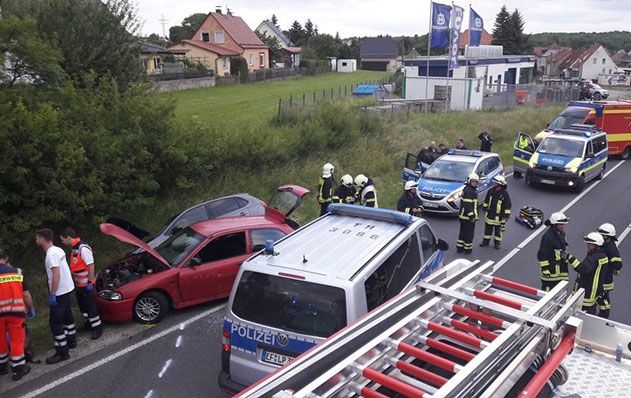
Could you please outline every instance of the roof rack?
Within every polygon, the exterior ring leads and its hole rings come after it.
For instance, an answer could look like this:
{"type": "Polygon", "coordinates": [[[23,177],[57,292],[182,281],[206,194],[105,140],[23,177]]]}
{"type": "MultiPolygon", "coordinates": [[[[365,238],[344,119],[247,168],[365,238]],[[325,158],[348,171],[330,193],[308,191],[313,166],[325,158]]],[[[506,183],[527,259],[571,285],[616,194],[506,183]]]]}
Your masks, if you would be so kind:
{"type": "Polygon", "coordinates": [[[448,154],[453,155],[458,155],[471,156],[480,157],[483,155],[481,151],[475,150],[465,150],[452,148],[448,150],[448,154]]]}

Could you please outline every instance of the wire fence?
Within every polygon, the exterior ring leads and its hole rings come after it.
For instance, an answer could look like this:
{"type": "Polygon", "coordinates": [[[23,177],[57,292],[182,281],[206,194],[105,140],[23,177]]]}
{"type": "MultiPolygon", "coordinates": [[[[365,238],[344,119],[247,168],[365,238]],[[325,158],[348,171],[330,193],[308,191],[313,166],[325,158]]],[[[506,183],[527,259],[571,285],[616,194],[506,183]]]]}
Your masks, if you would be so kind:
{"type": "Polygon", "coordinates": [[[532,106],[539,107],[547,105],[557,105],[566,104],[567,102],[580,99],[580,88],[572,86],[566,87],[539,83],[531,84],[485,84],[482,105],[483,109],[508,109],[523,106],[532,106]]]}

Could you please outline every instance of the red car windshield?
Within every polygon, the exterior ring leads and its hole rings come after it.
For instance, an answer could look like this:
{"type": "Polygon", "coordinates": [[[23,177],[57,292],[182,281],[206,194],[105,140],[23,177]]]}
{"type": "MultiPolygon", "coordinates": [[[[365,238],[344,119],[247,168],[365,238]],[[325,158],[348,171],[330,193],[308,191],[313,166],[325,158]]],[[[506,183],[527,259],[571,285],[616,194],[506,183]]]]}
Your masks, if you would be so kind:
{"type": "Polygon", "coordinates": [[[189,228],[185,228],[170,237],[156,248],[156,250],[172,267],[176,267],[198,247],[206,238],[189,228]]]}

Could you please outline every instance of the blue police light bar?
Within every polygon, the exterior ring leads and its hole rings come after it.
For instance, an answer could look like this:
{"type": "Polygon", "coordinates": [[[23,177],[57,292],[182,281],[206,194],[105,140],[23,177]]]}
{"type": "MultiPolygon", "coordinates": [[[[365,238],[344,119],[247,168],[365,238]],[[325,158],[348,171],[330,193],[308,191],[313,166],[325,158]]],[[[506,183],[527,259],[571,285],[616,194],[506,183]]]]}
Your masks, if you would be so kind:
{"type": "Polygon", "coordinates": [[[452,148],[448,150],[448,154],[453,155],[459,155],[470,156],[481,157],[482,155],[481,151],[475,150],[465,150],[452,148]]]}
{"type": "Polygon", "coordinates": [[[601,104],[597,104],[592,102],[582,101],[569,101],[568,106],[586,107],[589,108],[595,109],[597,117],[602,117],[604,108],[601,104]]]}
{"type": "Polygon", "coordinates": [[[411,224],[414,220],[411,215],[393,210],[367,207],[363,206],[346,204],[331,204],[327,206],[327,211],[332,214],[344,216],[356,217],[399,224],[407,226],[411,224]]]}

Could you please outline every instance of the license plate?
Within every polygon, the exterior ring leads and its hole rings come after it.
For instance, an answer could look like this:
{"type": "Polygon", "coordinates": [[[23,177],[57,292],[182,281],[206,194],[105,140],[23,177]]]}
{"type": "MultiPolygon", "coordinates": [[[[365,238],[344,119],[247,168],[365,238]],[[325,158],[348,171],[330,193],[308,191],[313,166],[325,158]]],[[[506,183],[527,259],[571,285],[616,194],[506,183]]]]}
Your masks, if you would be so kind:
{"type": "Polygon", "coordinates": [[[440,206],[436,203],[424,201],[422,201],[422,206],[428,208],[437,208],[440,206]]]}
{"type": "Polygon", "coordinates": [[[556,182],[552,180],[543,179],[540,181],[542,184],[555,185],[556,183],[556,182]]]}
{"type": "Polygon", "coordinates": [[[261,358],[262,361],[268,363],[281,366],[293,360],[293,357],[267,351],[262,351],[261,358]]]}

